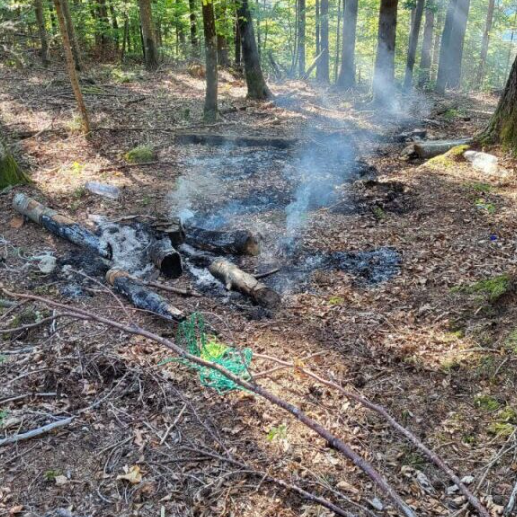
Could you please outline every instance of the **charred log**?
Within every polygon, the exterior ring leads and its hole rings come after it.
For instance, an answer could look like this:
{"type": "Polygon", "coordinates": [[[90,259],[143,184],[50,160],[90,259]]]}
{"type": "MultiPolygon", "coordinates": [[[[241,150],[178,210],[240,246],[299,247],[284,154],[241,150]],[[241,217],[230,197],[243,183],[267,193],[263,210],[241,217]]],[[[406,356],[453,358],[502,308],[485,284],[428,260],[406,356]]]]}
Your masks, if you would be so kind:
{"type": "Polygon", "coordinates": [[[207,133],[181,133],[176,135],[176,142],[183,144],[205,144],[219,146],[228,145],[232,145],[244,147],[249,147],[262,146],[282,149],[293,148],[296,144],[298,140],[294,139],[275,137],[245,136],[231,135],[226,135],[207,133]]]}
{"type": "Polygon", "coordinates": [[[178,321],[184,319],[183,312],[171,305],[163,298],[151,290],[142,285],[128,273],[119,269],[110,269],[106,275],[106,281],[115,288],[114,289],[125,297],[136,307],[153,313],[163,318],[171,321],[174,320],[178,321]]]}
{"type": "Polygon", "coordinates": [[[222,231],[215,231],[194,227],[187,228],[186,243],[199,249],[216,253],[257,256],[260,252],[260,245],[258,237],[248,230],[222,231]]]}
{"type": "Polygon", "coordinates": [[[243,271],[235,265],[224,259],[218,259],[211,263],[208,269],[212,275],[223,283],[227,289],[236,291],[248,297],[255,303],[266,308],[272,309],[279,306],[281,301],[280,295],[275,291],[271,289],[251,275],[243,271]]]}
{"type": "Polygon", "coordinates": [[[149,251],[151,260],[154,264],[161,272],[165,276],[169,278],[177,278],[181,276],[182,272],[182,267],[181,256],[172,246],[169,239],[160,239],[155,241],[151,246],[149,251]]]}
{"type": "Polygon", "coordinates": [[[171,242],[172,246],[177,247],[185,242],[185,231],[182,223],[180,218],[172,218],[165,220],[160,220],[153,223],[153,228],[159,232],[167,234],[171,242]]]}
{"type": "Polygon", "coordinates": [[[415,143],[410,145],[403,151],[403,155],[411,159],[429,159],[438,156],[447,152],[453,148],[459,146],[467,145],[471,143],[472,139],[463,139],[459,140],[441,140],[422,142],[415,143]]]}
{"type": "Polygon", "coordinates": [[[93,251],[102,257],[107,259],[111,258],[111,250],[108,244],[102,242],[98,236],[84,228],[74,221],[45,206],[33,199],[19,192],[13,199],[13,208],[17,211],[31,220],[42,226],[52,233],[73,243],[81,247],[89,249],[93,251]]]}

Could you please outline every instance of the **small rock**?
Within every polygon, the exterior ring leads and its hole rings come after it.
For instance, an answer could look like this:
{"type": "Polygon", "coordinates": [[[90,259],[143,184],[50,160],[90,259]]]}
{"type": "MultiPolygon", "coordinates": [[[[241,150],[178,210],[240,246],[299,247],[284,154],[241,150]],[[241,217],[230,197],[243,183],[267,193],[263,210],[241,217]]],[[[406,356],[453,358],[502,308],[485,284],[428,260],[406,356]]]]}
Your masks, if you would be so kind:
{"type": "Polygon", "coordinates": [[[487,153],[469,150],[464,152],[464,156],[466,160],[470,162],[474,168],[486,174],[495,175],[499,173],[498,158],[495,156],[487,153]]]}
{"type": "Polygon", "coordinates": [[[466,485],[470,485],[474,480],[475,479],[474,476],[468,475],[466,476],[464,476],[461,480],[462,483],[466,485]]]}
{"type": "Polygon", "coordinates": [[[383,511],[384,507],[382,502],[377,498],[372,499],[374,500],[370,500],[368,501],[371,506],[375,509],[379,511],[383,511]]]}
{"type": "Polygon", "coordinates": [[[53,272],[56,266],[56,259],[54,256],[50,255],[45,255],[39,259],[38,267],[41,272],[47,274],[49,274],[53,272]]]}

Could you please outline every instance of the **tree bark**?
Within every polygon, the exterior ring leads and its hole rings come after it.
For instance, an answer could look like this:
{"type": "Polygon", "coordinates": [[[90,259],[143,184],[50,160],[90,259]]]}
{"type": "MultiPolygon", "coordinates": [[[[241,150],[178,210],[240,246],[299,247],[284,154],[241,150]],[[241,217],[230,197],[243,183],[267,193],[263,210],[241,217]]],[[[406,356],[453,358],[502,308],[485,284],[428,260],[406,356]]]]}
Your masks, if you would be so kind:
{"type": "Polygon", "coordinates": [[[319,49],[323,54],[317,64],[317,79],[323,83],[329,83],[329,18],[328,14],[329,10],[329,0],[320,0],[319,19],[320,32],[319,36],[319,49]]]}
{"type": "Polygon", "coordinates": [[[236,67],[240,67],[241,65],[242,49],[242,45],[240,29],[239,24],[238,14],[236,11],[235,18],[234,39],[235,49],[234,47],[235,55],[235,63],[236,67]]]}
{"type": "Polygon", "coordinates": [[[225,36],[222,34],[217,34],[217,43],[218,63],[221,68],[228,68],[230,64],[229,58],[228,47],[228,43],[225,36]]]}
{"type": "Polygon", "coordinates": [[[432,62],[432,48],[433,42],[434,20],[434,4],[433,0],[428,0],[426,5],[425,14],[425,21],[423,39],[422,45],[418,83],[419,87],[424,87],[430,82],[430,73],[432,62]]]}
{"type": "Polygon", "coordinates": [[[140,19],[144,46],[145,62],[146,68],[151,71],[157,69],[159,63],[159,59],[157,46],[152,16],[151,0],[138,0],[139,5],[140,19]]]}
{"type": "Polygon", "coordinates": [[[341,67],[337,84],[340,89],[346,90],[355,86],[355,56],[356,34],[358,10],[358,0],[347,0],[345,3],[343,24],[342,43],[342,48],[341,67]]]}
{"type": "Polygon", "coordinates": [[[456,9],[457,0],[449,0],[440,46],[440,53],[437,78],[435,91],[440,94],[444,93],[449,81],[450,75],[450,66],[451,58],[449,50],[456,9]]]}
{"type": "Polygon", "coordinates": [[[502,96],[486,130],[482,136],[482,140],[492,143],[497,143],[501,144],[506,148],[517,154],[517,57],[514,62],[502,96]]]}
{"type": "Polygon", "coordinates": [[[218,114],[217,100],[218,96],[218,82],[217,71],[218,67],[217,44],[217,38],[213,0],[204,0],[202,6],[202,11],[205,42],[206,74],[206,89],[204,111],[204,120],[211,122],[216,121],[218,114]]]}
{"type": "Polygon", "coordinates": [[[40,58],[44,67],[48,66],[49,62],[48,57],[48,42],[46,29],[45,24],[45,19],[43,5],[42,0],[35,0],[35,14],[37,22],[39,36],[41,45],[40,50],[40,58]]]}
{"type": "Polygon", "coordinates": [[[238,7],[238,13],[240,34],[242,39],[242,49],[248,93],[248,98],[261,100],[271,99],[272,95],[267,85],[263,75],[255,39],[252,19],[250,10],[248,0],[241,0],[238,7]]]}
{"type": "Polygon", "coordinates": [[[483,83],[485,74],[485,70],[489,44],[490,35],[492,27],[495,4],[495,0],[489,0],[485,29],[483,35],[481,50],[480,59],[478,70],[476,78],[476,84],[478,88],[482,88],[483,83]]]}
{"type": "Polygon", "coordinates": [[[381,0],[379,19],[378,39],[373,84],[373,95],[374,101],[383,104],[394,94],[394,70],[395,50],[398,0],[381,0]]]}
{"type": "Polygon", "coordinates": [[[306,28],[306,0],[297,0],[297,50],[298,76],[302,78],[305,74],[306,63],[305,50],[306,28]]]}
{"type": "Polygon", "coordinates": [[[425,4],[425,0],[417,0],[417,3],[414,12],[409,41],[405,75],[404,84],[404,89],[411,89],[413,82],[413,71],[416,58],[416,54],[422,18],[425,4]]]}
{"type": "MultiPolygon", "coordinates": [[[[334,72],[334,80],[337,84],[338,78],[338,72],[340,60],[340,37],[341,33],[340,26],[342,14],[341,11],[341,0],[337,0],[337,13],[336,36],[336,54],[334,72]]],[[[343,0],[344,4],[345,0],[343,0]]]]}
{"type": "Polygon", "coordinates": [[[190,41],[192,53],[194,57],[199,56],[199,45],[197,33],[197,20],[195,6],[196,8],[195,0],[189,0],[189,9],[190,31],[190,41]]]}
{"type": "Polygon", "coordinates": [[[62,6],[67,3],[67,0],[54,0],[54,3],[63,43],[64,52],[67,66],[67,69],[71,84],[81,117],[83,129],[85,133],[90,133],[90,123],[88,114],[81,90],[77,71],[77,67],[71,47],[71,43],[69,37],[62,6]]]}
{"type": "MultiPolygon", "coordinates": [[[[74,61],[75,70],[80,71],[83,69],[81,54],[75,32],[75,30],[69,7],[68,0],[62,0],[61,4],[70,46],[73,55],[74,61]]],[[[57,6],[56,9],[57,12],[57,6]]]]}

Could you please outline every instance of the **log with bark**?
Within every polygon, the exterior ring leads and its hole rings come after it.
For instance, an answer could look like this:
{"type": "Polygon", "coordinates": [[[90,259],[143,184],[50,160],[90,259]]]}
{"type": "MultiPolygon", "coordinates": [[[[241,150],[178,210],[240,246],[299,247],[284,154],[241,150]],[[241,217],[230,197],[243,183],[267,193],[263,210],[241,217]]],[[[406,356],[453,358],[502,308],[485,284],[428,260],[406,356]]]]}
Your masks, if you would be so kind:
{"type": "Polygon", "coordinates": [[[211,263],[208,269],[211,274],[225,285],[227,289],[236,291],[248,297],[255,303],[266,308],[273,309],[279,306],[281,301],[280,295],[275,291],[271,289],[251,275],[243,271],[234,264],[224,259],[217,259],[211,263]]]}
{"type": "Polygon", "coordinates": [[[199,249],[216,253],[257,256],[260,252],[260,244],[258,236],[247,230],[219,231],[211,230],[195,227],[188,227],[186,233],[186,243],[199,249]]]}
{"type": "Polygon", "coordinates": [[[472,141],[472,139],[465,138],[467,139],[449,140],[441,140],[421,142],[417,142],[406,147],[403,152],[403,155],[411,159],[430,159],[445,153],[457,146],[469,145],[472,141]]]}
{"type": "Polygon", "coordinates": [[[185,318],[183,312],[170,304],[163,298],[151,290],[141,284],[128,273],[119,269],[113,268],[106,273],[106,281],[115,288],[114,289],[125,297],[136,307],[153,313],[163,318],[171,321],[174,320],[179,321],[185,318]]]}
{"type": "Polygon", "coordinates": [[[155,266],[158,268],[163,275],[169,278],[177,278],[181,276],[183,268],[180,254],[176,250],[172,245],[169,238],[157,239],[151,246],[149,250],[150,257],[155,266]]]}
{"type": "Polygon", "coordinates": [[[217,146],[224,146],[231,145],[245,147],[253,147],[258,146],[271,147],[281,149],[285,149],[294,147],[299,142],[295,139],[266,136],[251,136],[229,135],[195,132],[197,133],[178,133],[175,137],[177,143],[184,144],[205,144],[217,146]]]}
{"type": "Polygon", "coordinates": [[[185,241],[185,231],[182,223],[180,217],[175,217],[162,220],[158,220],[152,223],[153,228],[159,232],[166,234],[169,238],[173,246],[176,247],[184,243],[185,241]]]}
{"type": "Polygon", "coordinates": [[[34,222],[41,225],[52,233],[73,243],[81,247],[89,249],[93,251],[104,258],[111,259],[111,250],[109,245],[103,241],[96,235],[69,218],[60,214],[56,211],[45,206],[22,193],[17,193],[13,200],[13,208],[21,214],[27,217],[34,222]]]}

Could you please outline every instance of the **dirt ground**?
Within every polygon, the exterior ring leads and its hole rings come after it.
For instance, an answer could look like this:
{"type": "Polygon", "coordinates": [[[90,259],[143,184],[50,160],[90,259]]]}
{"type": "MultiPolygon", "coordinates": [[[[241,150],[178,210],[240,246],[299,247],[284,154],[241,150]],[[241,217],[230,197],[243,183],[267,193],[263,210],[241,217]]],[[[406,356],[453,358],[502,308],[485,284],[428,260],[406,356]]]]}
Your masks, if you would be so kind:
{"type": "MultiPolygon", "coordinates": [[[[386,407],[391,414],[452,466],[495,517],[502,514],[517,479],[517,397],[515,389],[517,352],[515,254],[517,180],[513,160],[501,149],[492,149],[507,172],[503,175],[485,175],[464,162],[437,160],[430,164],[401,160],[404,144],[371,137],[424,127],[432,139],[471,136],[485,125],[498,100],[492,96],[417,97],[409,114],[380,112],[367,104],[362,94],[345,95],[297,82],[272,85],[278,101],[259,105],[246,100],[243,81],[224,73],[220,83],[223,119],[211,127],[201,125],[204,85],[192,70],[163,70],[154,75],[106,66],[91,71],[84,89],[96,131],[86,140],[73,117],[74,100],[63,72],[17,72],[0,68],[0,118],[3,130],[35,183],[0,194],[0,284],[9,290],[36,294],[102,314],[116,321],[135,323],[167,337],[175,337],[175,326],[123,304],[104,285],[90,285],[85,296],[72,300],[61,293],[66,278],[40,272],[37,258],[50,250],[57,258],[82,251],[32,223],[20,219],[11,207],[13,194],[23,191],[87,226],[95,213],[114,219],[130,215],[156,216],[167,212],[168,197],[183,172],[180,158],[200,152],[199,147],[179,148],[173,137],[180,130],[299,138],[307,128],[325,131],[339,126],[344,140],[362,134],[361,144],[378,150],[367,159],[379,172],[378,182],[402,185],[402,198],[393,206],[358,184],[348,187],[369,202],[357,214],[324,208],[311,212],[303,234],[304,242],[324,251],[361,251],[389,245],[401,253],[401,272],[386,282],[368,286],[344,272],[330,271],[312,275],[309,289],[284,296],[282,307],[270,317],[257,318],[252,307],[242,298],[229,304],[208,295],[196,299],[161,293],[187,313],[199,312],[221,341],[260,354],[297,362],[386,407]],[[110,201],[85,191],[84,182],[93,180],[113,184],[125,191],[121,201],[110,201]],[[130,148],[150,144],[157,153],[151,165],[127,166],[123,156],[130,148]]],[[[266,473],[327,498],[356,516],[396,514],[369,479],[302,424],[269,403],[238,390],[223,395],[201,385],[195,372],[184,364],[163,361],[171,354],[144,338],[110,330],[92,322],[58,321],[5,335],[0,343],[0,437],[22,432],[74,414],[72,423],[38,438],[0,447],[0,515],[55,516],[325,516],[333,513],[265,479],[266,473]]],[[[349,444],[384,475],[419,516],[470,515],[464,499],[441,472],[375,414],[289,368],[269,372],[278,364],[257,356],[250,367],[270,391],[289,400],[349,444]]],[[[42,303],[0,309],[1,328],[17,328],[52,314],[42,303]]],[[[185,275],[176,286],[189,287],[191,279],[185,275]]]]}

